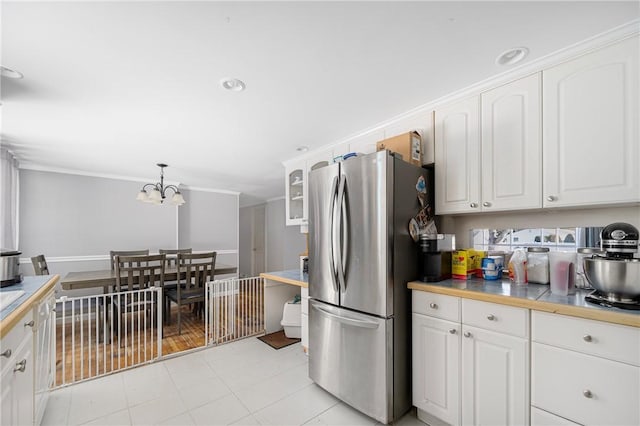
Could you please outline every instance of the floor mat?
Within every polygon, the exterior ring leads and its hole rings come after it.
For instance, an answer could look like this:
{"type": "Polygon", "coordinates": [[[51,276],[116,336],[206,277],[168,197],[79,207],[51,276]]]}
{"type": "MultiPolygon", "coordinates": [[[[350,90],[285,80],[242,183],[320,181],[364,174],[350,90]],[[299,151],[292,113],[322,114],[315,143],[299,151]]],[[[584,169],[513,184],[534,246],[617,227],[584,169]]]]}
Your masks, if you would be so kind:
{"type": "Polygon", "coordinates": [[[257,338],[270,346],[275,349],[280,349],[287,346],[300,342],[302,340],[299,338],[289,338],[285,336],[284,329],[276,332],[268,334],[257,338]]]}

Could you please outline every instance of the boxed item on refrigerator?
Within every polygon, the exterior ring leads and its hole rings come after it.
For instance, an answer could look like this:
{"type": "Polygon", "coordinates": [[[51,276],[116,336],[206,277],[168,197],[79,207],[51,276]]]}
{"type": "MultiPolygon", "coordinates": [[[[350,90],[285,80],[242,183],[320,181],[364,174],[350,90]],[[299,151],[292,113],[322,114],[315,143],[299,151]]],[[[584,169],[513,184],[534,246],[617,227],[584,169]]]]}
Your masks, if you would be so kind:
{"type": "Polygon", "coordinates": [[[386,149],[400,155],[404,161],[418,166],[422,165],[421,137],[419,133],[415,131],[406,133],[382,140],[376,143],[376,150],[379,151],[386,149]]]}
{"type": "Polygon", "coordinates": [[[468,279],[478,275],[482,278],[482,258],[486,256],[486,252],[479,250],[469,249],[453,251],[452,256],[452,265],[451,269],[452,277],[458,279],[468,279]]]}

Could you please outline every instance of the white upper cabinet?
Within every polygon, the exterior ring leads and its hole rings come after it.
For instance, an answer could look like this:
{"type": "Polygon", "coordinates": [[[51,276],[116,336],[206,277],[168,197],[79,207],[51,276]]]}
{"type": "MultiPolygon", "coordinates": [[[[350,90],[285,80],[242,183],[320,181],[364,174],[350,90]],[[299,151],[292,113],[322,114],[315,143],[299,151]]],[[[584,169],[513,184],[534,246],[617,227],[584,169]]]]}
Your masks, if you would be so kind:
{"type": "Polygon", "coordinates": [[[543,145],[544,207],[579,206],[635,202],[640,201],[640,154],[639,123],[640,111],[638,105],[640,72],[638,63],[640,49],[639,36],[630,38],[543,71],[543,112],[544,122],[543,145]]]}
{"type": "Polygon", "coordinates": [[[285,169],[285,197],[286,225],[301,225],[306,224],[308,210],[306,193],[307,187],[307,174],[305,160],[289,163],[285,169]]]}
{"type": "Polygon", "coordinates": [[[481,146],[481,177],[482,211],[491,211],[536,208],[542,207],[541,195],[542,189],[541,90],[540,73],[532,75],[481,94],[482,139],[481,146]]]}
{"type": "Polygon", "coordinates": [[[480,161],[479,96],[475,96],[451,105],[435,110],[435,194],[436,214],[462,213],[480,210],[480,161]]]}

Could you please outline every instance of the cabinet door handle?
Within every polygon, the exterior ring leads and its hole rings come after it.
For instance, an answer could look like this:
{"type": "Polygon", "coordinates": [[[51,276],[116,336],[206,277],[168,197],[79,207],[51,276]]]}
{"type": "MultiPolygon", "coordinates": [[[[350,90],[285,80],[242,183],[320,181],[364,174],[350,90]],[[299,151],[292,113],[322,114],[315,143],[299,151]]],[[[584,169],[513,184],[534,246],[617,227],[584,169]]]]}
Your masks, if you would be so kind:
{"type": "Polygon", "coordinates": [[[465,331],[464,336],[468,338],[472,336],[470,332],[466,332],[465,331]]]}
{"type": "Polygon", "coordinates": [[[457,330],[456,332],[456,329],[450,329],[449,332],[451,334],[456,334],[457,330]]]}
{"type": "Polygon", "coordinates": [[[591,335],[584,335],[583,338],[584,341],[587,342],[592,342],[592,340],[593,340],[591,335]]]}
{"type": "Polygon", "coordinates": [[[483,202],[483,206],[486,207],[490,207],[491,205],[491,203],[489,202],[483,202]]]}
{"type": "Polygon", "coordinates": [[[495,316],[493,314],[489,314],[487,317],[487,319],[491,321],[495,320],[495,316]]]}
{"type": "Polygon", "coordinates": [[[587,389],[583,391],[583,393],[584,397],[588,398],[592,398],[593,396],[592,392],[589,390],[587,389]]]}
{"type": "Polygon", "coordinates": [[[16,372],[24,372],[26,368],[26,359],[23,359],[23,360],[17,363],[13,371],[16,372]]]}
{"type": "Polygon", "coordinates": [[[478,204],[476,203],[470,203],[470,207],[473,208],[477,208],[478,206],[478,204]]]}
{"type": "Polygon", "coordinates": [[[548,200],[546,201],[553,202],[557,200],[557,197],[552,195],[548,195],[546,199],[548,200]]]}
{"type": "Polygon", "coordinates": [[[34,320],[32,320],[26,323],[24,323],[24,326],[27,327],[33,327],[35,323],[34,320]]]}
{"type": "Polygon", "coordinates": [[[8,349],[6,350],[0,354],[0,356],[3,356],[7,358],[11,357],[12,353],[12,350],[10,349],[8,349]]]}
{"type": "Polygon", "coordinates": [[[431,303],[430,302],[429,307],[433,309],[438,309],[438,305],[435,303],[431,303]]]}

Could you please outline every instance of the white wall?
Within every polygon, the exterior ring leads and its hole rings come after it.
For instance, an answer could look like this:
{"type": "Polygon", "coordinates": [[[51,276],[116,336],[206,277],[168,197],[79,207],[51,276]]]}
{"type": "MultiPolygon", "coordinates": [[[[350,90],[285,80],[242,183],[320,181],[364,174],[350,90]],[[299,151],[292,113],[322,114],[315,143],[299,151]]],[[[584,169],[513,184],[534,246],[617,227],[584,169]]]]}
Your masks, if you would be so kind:
{"type": "MultiPolygon", "coordinates": [[[[238,194],[182,190],[187,203],[180,207],[142,203],[135,199],[142,183],[123,180],[20,169],[19,224],[19,247],[22,252],[21,258],[26,259],[39,254],[45,255],[51,273],[63,276],[68,272],[109,269],[108,255],[110,250],[127,250],[148,249],[153,253],[163,248],[192,247],[195,251],[218,250],[218,263],[238,266],[238,194]]],[[[21,264],[21,273],[26,276],[35,274],[30,263],[21,264]]],[[[74,295],[95,293],[89,290],[69,294],[74,295]]]]}
{"type": "Polygon", "coordinates": [[[640,206],[628,206],[626,207],[606,207],[583,209],[542,210],[521,212],[474,214],[453,216],[442,216],[440,221],[442,225],[438,232],[456,234],[456,246],[460,248],[469,247],[469,230],[482,228],[491,229],[548,227],[576,227],[603,226],[615,222],[627,222],[640,229],[640,206]]]}
{"type": "Polygon", "coordinates": [[[301,253],[306,252],[306,234],[299,233],[299,226],[285,226],[285,208],[284,199],[278,199],[267,202],[265,215],[266,217],[266,271],[278,271],[299,268],[299,257],[301,253]]]}

